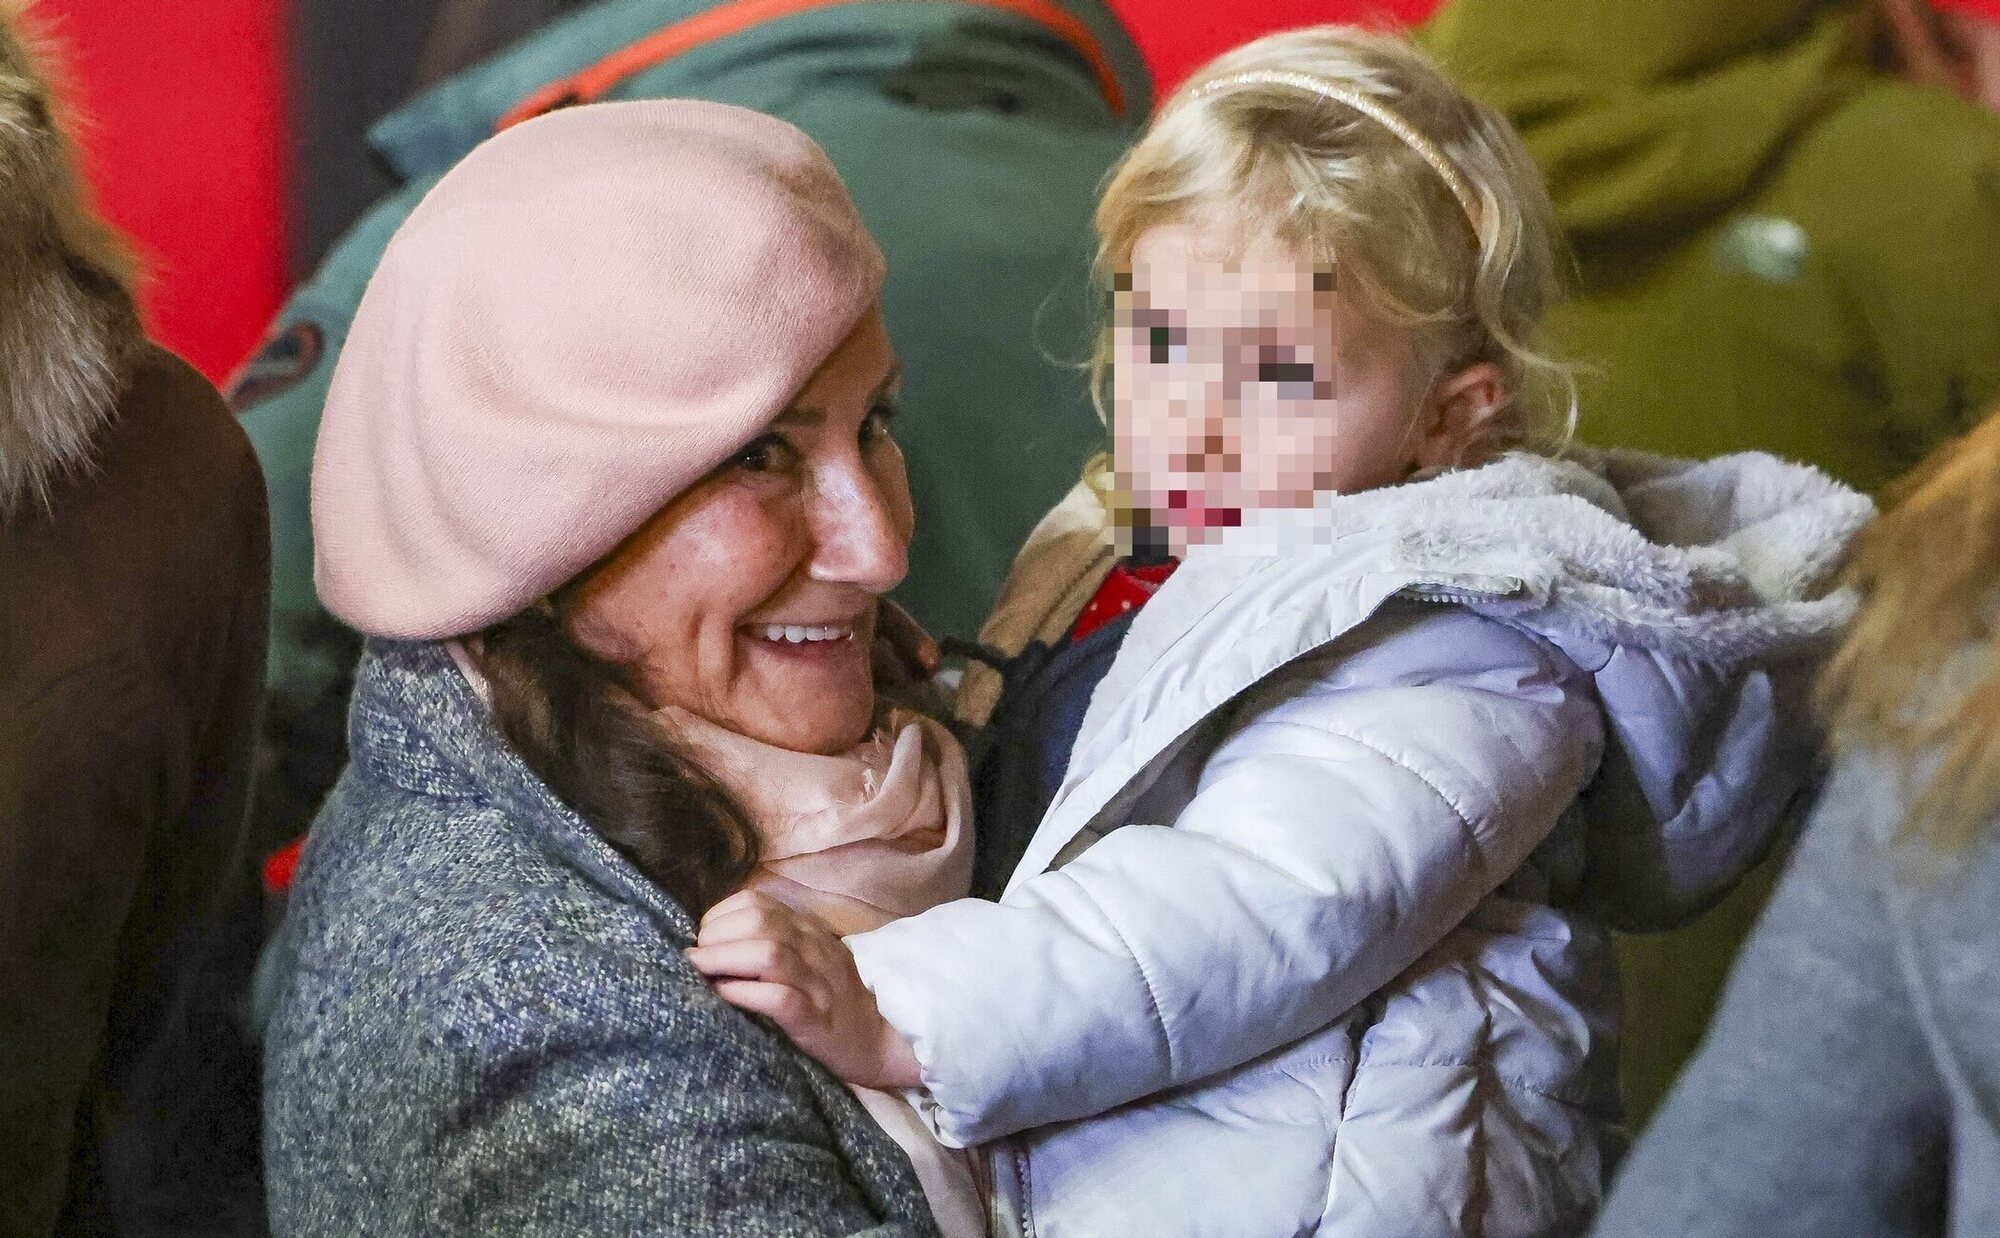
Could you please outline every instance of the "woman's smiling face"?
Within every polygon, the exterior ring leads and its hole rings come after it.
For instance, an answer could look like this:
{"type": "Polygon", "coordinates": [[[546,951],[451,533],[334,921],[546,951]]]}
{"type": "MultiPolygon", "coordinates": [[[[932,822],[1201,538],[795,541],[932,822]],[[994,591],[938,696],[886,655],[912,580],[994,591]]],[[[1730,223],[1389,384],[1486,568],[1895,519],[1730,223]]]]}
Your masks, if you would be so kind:
{"type": "Polygon", "coordinates": [[[766,430],[649,521],[582,581],[571,623],[577,638],[594,650],[638,666],[653,706],[676,706],[735,733],[797,751],[833,754],[865,739],[875,710],[870,660],[878,598],[904,578],[914,521],[903,456],[889,432],[898,366],[878,310],[869,314],[766,430]]]}

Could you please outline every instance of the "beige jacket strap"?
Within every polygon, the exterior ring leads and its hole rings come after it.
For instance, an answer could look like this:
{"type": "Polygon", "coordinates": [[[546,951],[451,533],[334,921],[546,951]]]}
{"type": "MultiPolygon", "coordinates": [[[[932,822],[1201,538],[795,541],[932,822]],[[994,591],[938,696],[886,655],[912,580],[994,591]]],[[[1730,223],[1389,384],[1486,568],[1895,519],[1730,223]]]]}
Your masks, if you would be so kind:
{"type": "MultiPolygon", "coordinates": [[[[1005,657],[1014,657],[1036,640],[1051,644],[1063,637],[1094,595],[1117,558],[1109,515],[1095,491],[1080,483],[1037,525],[1012,567],[991,617],[980,633],[980,642],[1005,657]]],[[[956,700],[957,717],[971,725],[985,725],[997,705],[1002,684],[1000,673],[975,661],[967,666],[956,700]]]]}

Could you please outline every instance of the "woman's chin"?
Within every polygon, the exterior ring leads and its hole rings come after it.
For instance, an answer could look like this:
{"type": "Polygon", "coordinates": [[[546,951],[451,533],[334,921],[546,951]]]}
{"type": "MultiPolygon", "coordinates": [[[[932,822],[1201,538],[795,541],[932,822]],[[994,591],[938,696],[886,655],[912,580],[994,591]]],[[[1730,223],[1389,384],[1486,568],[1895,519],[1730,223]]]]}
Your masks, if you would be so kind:
{"type": "Polygon", "coordinates": [[[866,738],[876,710],[873,677],[867,646],[858,637],[839,641],[798,643],[745,638],[760,700],[765,703],[766,733],[757,738],[797,751],[829,754],[850,749],[866,738]]]}

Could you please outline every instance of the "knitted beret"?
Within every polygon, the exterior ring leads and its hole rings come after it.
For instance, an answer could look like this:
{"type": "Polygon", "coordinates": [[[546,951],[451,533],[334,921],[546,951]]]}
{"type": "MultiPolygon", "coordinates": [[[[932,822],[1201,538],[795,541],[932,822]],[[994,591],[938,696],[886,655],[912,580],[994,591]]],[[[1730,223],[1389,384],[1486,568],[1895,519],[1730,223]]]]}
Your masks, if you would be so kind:
{"type": "Polygon", "coordinates": [[[393,238],[362,299],[333,377],[319,432],[311,482],[316,586],[329,611],[363,633],[411,641],[466,635],[516,613],[601,559],[660,510],[764,430],[877,302],[885,266],[828,158],[801,131],[768,116],[714,103],[674,100],[575,106],[511,128],[475,149],[431,190],[393,238]]]}

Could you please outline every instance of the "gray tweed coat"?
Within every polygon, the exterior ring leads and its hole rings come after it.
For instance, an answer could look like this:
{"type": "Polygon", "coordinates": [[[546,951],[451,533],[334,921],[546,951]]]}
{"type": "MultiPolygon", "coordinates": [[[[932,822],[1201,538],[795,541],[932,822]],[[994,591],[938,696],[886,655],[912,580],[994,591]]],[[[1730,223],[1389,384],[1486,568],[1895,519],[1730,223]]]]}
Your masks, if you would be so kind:
{"type": "Polygon", "coordinates": [[[561,804],[512,754],[442,646],[376,643],[362,664],[350,718],[351,763],[315,823],[278,948],[278,996],[267,1038],[266,1149],[273,1230],[280,1235],[512,1234],[831,1235],[917,1236],[936,1232],[909,1164],[842,1086],[769,1030],[719,1001],[683,959],[693,922],[561,804]]]}

